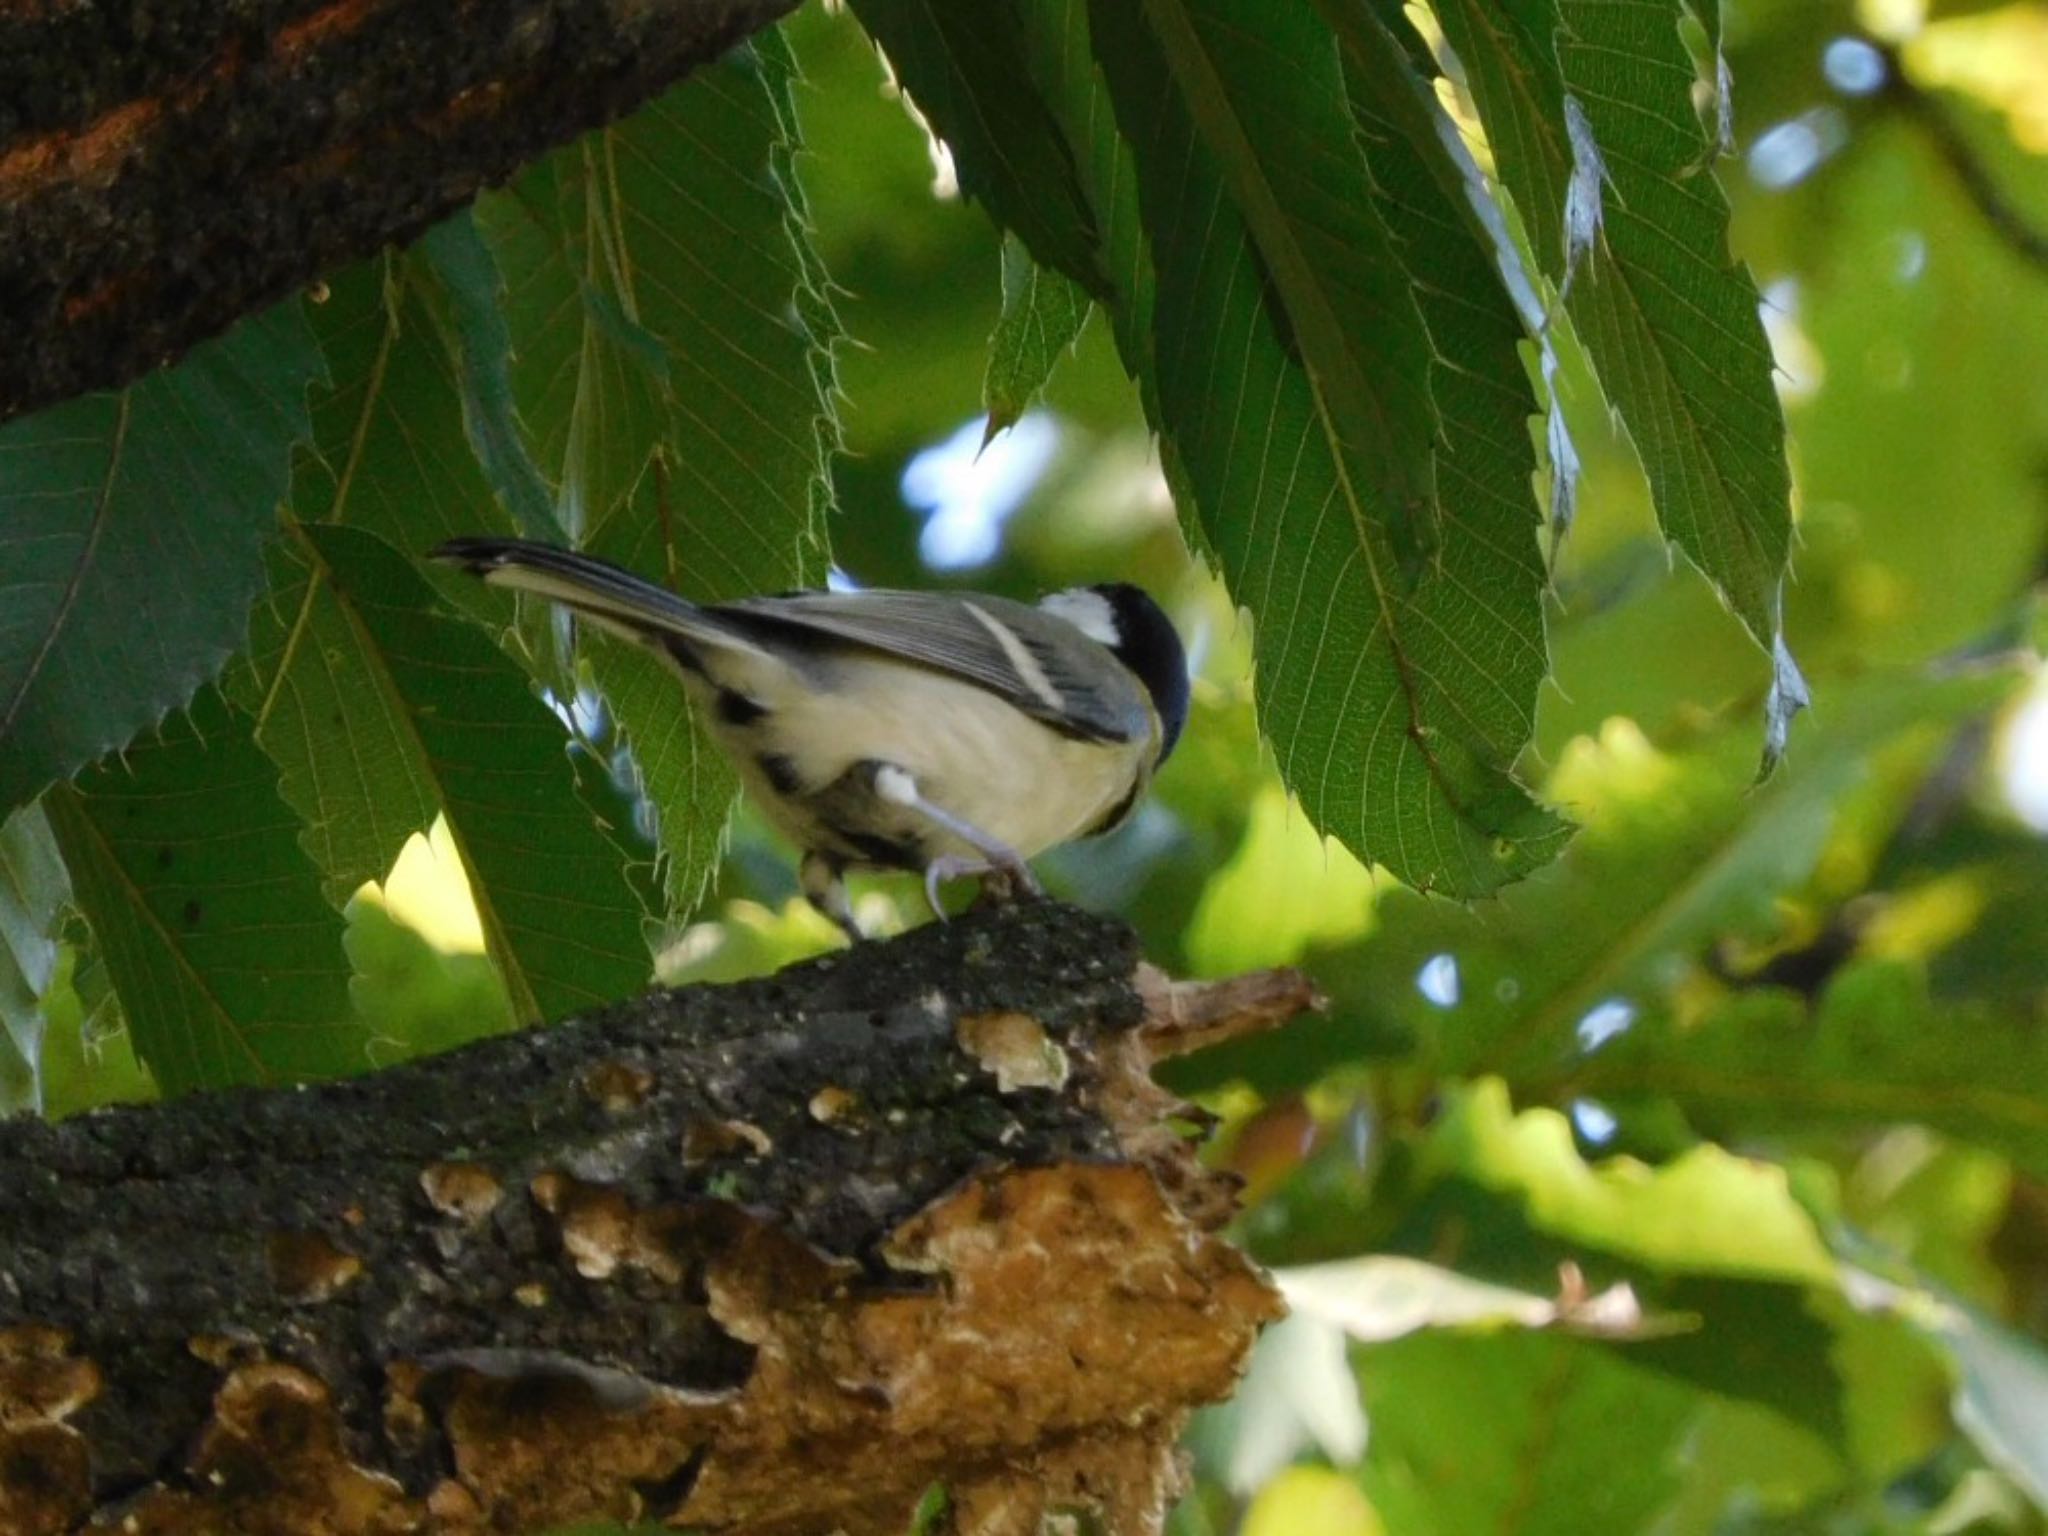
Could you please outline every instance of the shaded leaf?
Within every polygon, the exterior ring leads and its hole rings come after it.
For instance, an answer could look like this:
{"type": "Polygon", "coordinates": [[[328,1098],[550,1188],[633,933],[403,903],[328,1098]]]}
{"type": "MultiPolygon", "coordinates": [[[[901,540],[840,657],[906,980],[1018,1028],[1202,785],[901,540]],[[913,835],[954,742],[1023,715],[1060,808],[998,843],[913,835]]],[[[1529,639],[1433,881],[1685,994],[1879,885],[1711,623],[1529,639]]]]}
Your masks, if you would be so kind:
{"type": "Polygon", "coordinates": [[[1002,311],[989,342],[990,358],[983,388],[988,438],[1014,424],[1042,390],[1059,360],[1073,345],[1090,313],[1090,300],[1071,280],[1035,264],[1025,246],[1013,235],[1005,235],[1002,248],[1002,311]]]}
{"type": "Polygon", "coordinates": [[[255,747],[248,718],[207,688],[154,739],[132,744],[119,764],[97,768],[46,797],[46,811],[70,873],[74,898],[92,926],[140,1056],[165,1092],[174,1094],[241,1083],[273,1083],[366,1070],[365,1031],[350,1018],[341,918],[321,896],[316,870],[299,846],[297,821],[276,793],[276,767],[255,747]]]}
{"type": "Polygon", "coordinates": [[[1430,491],[1444,540],[1436,558],[1441,579],[1471,600],[1442,605],[1442,622],[1455,628],[1454,648],[1496,680],[1493,689],[1465,693],[1460,702],[1475,731],[1508,761],[1531,736],[1536,693],[1548,670],[1542,604],[1546,580],[1536,537],[1531,485],[1537,462],[1529,424],[1539,410],[1521,353],[1525,331],[1511,286],[1525,282],[1507,243],[1485,229],[1486,217],[1499,218],[1454,130],[1395,35],[1372,16],[1353,15],[1341,31],[1350,101],[1376,204],[1389,228],[1427,332],[1429,386],[1441,430],[1430,451],[1430,491]]]}
{"type": "MultiPolygon", "coordinates": [[[[1761,646],[1775,651],[1791,529],[1784,428],[1753,280],[1727,256],[1728,205],[1713,177],[1700,171],[1712,148],[1693,102],[1695,70],[1679,31],[1679,0],[1447,0],[1438,10],[1446,39],[1462,65],[1505,186],[1523,212],[1540,265],[1567,292],[1566,309],[1646,470],[1663,532],[1719,589],[1761,646]]],[[[1796,699],[1789,683],[1777,696],[1783,711],[1796,699]]]]}
{"type": "Polygon", "coordinates": [[[432,229],[419,241],[418,252],[438,279],[439,294],[453,334],[448,350],[457,359],[464,419],[470,446],[503,505],[526,538],[559,541],[561,537],[548,488],[526,450],[510,381],[512,341],[503,311],[499,274],[477,230],[472,210],[465,209],[432,229]]]}
{"type": "Polygon", "coordinates": [[[1092,294],[1105,292],[1092,213],[1078,186],[1073,157],[1029,74],[1016,66],[1024,51],[1016,12],[1006,3],[963,9],[935,0],[855,0],[851,9],[886,54],[898,79],[952,153],[962,191],[985,204],[997,223],[1019,236],[1037,261],[1060,272],[1092,294]]]}
{"type": "MultiPolygon", "coordinates": [[[[331,278],[327,299],[309,312],[331,370],[332,388],[314,393],[312,450],[300,456],[292,486],[291,515],[298,522],[348,523],[415,555],[456,534],[515,531],[465,435],[464,390],[442,319],[446,301],[423,253],[384,252],[331,278]]],[[[247,666],[230,672],[230,694],[256,718],[256,740],[280,767],[280,790],[302,819],[304,846],[323,872],[329,899],[339,908],[362,883],[384,877],[408,836],[427,827],[437,809],[434,787],[424,780],[401,708],[378,676],[382,667],[349,604],[325,584],[326,573],[302,540],[284,540],[271,555],[269,596],[252,614],[247,666]]],[[[465,577],[450,583],[437,571],[445,596],[481,617],[499,621],[512,610],[506,598],[465,577]]]]}
{"type": "Polygon", "coordinates": [[[273,595],[252,623],[248,681],[235,695],[260,710],[255,726],[256,740],[279,767],[281,794],[300,816],[302,843],[321,871],[329,902],[341,908],[364,883],[385,877],[408,837],[428,827],[438,808],[437,788],[423,761],[403,703],[383,675],[387,671],[377,640],[366,630],[351,598],[333,588],[327,568],[302,539],[293,538],[273,556],[273,595]]]}
{"type": "MultiPolygon", "coordinates": [[[[825,574],[822,547],[836,434],[830,395],[836,325],[805,239],[802,199],[789,165],[797,143],[789,99],[794,67],[779,35],[763,34],[625,122],[549,158],[524,176],[515,195],[485,201],[480,217],[508,281],[508,319],[517,352],[512,382],[538,458],[583,546],[697,599],[714,600],[819,583],[825,574]]],[[[602,641],[589,648],[590,671],[625,735],[656,818],[671,918],[695,907],[715,866],[738,781],[698,726],[672,673],[639,650],[602,641]]]]}
{"type": "MultiPolygon", "coordinates": [[[[301,522],[344,523],[367,530],[406,553],[420,555],[449,537],[482,532],[518,532],[469,441],[465,416],[465,384],[444,318],[448,303],[441,281],[423,251],[381,253],[331,278],[327,299],[309,312],[328,365],[333,387],[314,396],[313,451],[300,457],[291,486],[291,512],[301,522]]],[[[482,617],[510,612],[504,597],[472,581],[448,582],[446,594],[482,617]]],[[[274,583],[282,622],[289,627],[297,613],[280,583],[274,583]]]]}
{"type": "MultiPolygon", "coordinates": [[[[1259,623],[1261,717],[1287,779],[1315,823],[1412,884],[1471,895],[1495,889],[1548,858],[1566,829],[1516,784],[1486,723],[1527,712],[1527,701],[1503,697],[1501,680],[1461,643],[1476,600],[1457,569],[1466,541],[1454,541],[1418,570],[1403,570],[1320,397],[1266,299],[1260,259],[1182,108],[1156,47],[1128,5],[1114,0],[1094,7],[1095,49],[1107,69],[1118,122],[1133,138],[1146,226],[1160,267],[1155,317],[1157,386],[1163,418],[1233,592],[1259,623]]],[[[1347,129],[1342,94],[1322,104],[1347,129]]]]}
{"type": "Polygon", "coordinates": [[[1432,551],[1442,533],[1429,522],[1431,446],[1438,422],[1432,397],[1429,337],[1382,212],[1370,198],[1364,159],[1348,122],[1348,101],[1335,42],[1314,6],[1302,0],[1144,0],[1144,10],[1183,101],[1270,275],[1329,432],[1348,462],[1362,510],[1387,529],[1395,561],[1411,562],[1432,551]]]}
{"type": "MultiPolygon", "coordinates": [[[[531,690],[526,677],[476,627],[436,609],[430,590],[409,562],[373,535],[349,528],[315,525],[299,528],[298,546],[334,611],[330,619],[338,676],[360,695],[342,730],[370,745],[392,776],[409,780],[414,807],[436,806],[449,822],[493,958],[522,1021],[550,1018],[625,995],[644,985],[650,965],[640,931],[642,914],[622,871],[623,855],[603,834],[575,790],[562,726],[531,690]]],[[[322,761],[317,743],[307,761],[322,761]]]]}
{"type": "Polygon", "coordinates": [[[1148,237],[1140,215],[1137,174],[1131,146],[1119,131],[1105,82],[1094,58],[1088,0],[1018,0],[1017,11],[1023,34],[1024,58],[1073,154],[1078,179],[1091,210],[1109,286],[1103,302],[1126,373],[1136,381],[1146,418],[1159,438],[1158,452],[1190,546],[1206,551],[1206,539],[1176,442],[1168,434],[1159,395],[1153,323],[1157,284],[1148,237]]]}
{"type": "Polygon", "coordinates": [[[292,445],[307,434],[305,388],[321,376],[321,360],[295,299],[194,350],[177,368],[157,372],[118,393],[84,396],[0,427],[0,733],[0,815],[22,803],[47,784],[124,745],[215,677],[241,643],[263,576],[263,551],[286,487],[292,445]]]}

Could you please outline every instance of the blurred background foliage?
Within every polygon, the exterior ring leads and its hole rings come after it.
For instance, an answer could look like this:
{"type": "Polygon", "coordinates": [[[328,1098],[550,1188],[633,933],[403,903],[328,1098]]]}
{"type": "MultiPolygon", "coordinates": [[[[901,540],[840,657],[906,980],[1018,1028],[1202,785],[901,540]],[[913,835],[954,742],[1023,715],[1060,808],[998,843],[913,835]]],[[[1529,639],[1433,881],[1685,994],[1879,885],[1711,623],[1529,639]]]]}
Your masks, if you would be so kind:
{"type": "MultiPolygon", "coordinates": [[[[2048,640],[2048,9],[1962,0],[1728,0],[1722,38],[1734,80],[1734,242],[1761,285],[1793,442],[1798,545],[1785,623],[1818,700],[1775,778],[1753,784],[1765,663],[1700,576],[1665,553],[1641,474],[1568,341],[1558,384],[1585,467],[1576,528],[1557,558],[1548,622],[1553,665],[1522,776],[1582,827],[1562,857],[1496,899],[1468,906],[1415,894],[1315,834],[1279,782],[1253,722],[1249,638],[1217,581],[1189,553],[1104,317],[1085,315],[1040,401],[984,445],[986,401],[1015,403],[989,359],[1006,287],[1032,281],[898,94],[852,18],[815,4],[790,21],[813,242],[836,290],[842,406],[830,559],[859,584],[967,586],[1018,595],[1113,574],[1151,587],[1188,636],[1197,673],[1193,722],[1147,805],[1117,834],[1042,861],[1055,894],[1129,917],[1156,963],[1185,976],[1296,962],[1331,994],[1328,1014],[1179,1064],[1177,1084],[1222,1117],[1214,1157],[1247,1180],[1241,1239],[1283,1278],[1295,1315],[1266,1338],[1240,1396],[1199,1423],[1179,1536],[1462,1536],[1480,1532],[1979,1533],[2048,1531],[2048,695],[2025,664],[2048,640]]],[[[443,825],[348,902],[346,951],[369,1064],[509,1027],[515,1015],[443,825]]],[[[0,1041],[0,1090],[56,1114],[152,1093],[94,949],[72,924],[63,943],[16,945],[40,1040],[0,1041]]],[[[700,920],[666,942],[658,973],[673,983],[757,974],[838,942],[796,895],[789,853],[744,809],[700,920]]],[[[910,880],[870,879],[855,891],[862,922],[882,933],[922,920],[910,880]]],[[[19,817],[0,846],[0,875],[28,894],[55,850],[19,817]]],[[[1047,314],[1047,345],[1061,348],[1075,315],[1047,314]]]]}

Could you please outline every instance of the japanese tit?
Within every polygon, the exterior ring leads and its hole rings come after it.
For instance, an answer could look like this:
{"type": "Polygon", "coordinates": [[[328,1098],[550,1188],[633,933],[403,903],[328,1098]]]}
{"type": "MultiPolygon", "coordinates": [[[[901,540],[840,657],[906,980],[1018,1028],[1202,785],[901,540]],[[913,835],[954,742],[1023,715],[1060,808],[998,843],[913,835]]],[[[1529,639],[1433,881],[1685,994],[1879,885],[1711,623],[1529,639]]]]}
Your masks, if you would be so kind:
{"type": "Polygon", "coordinates": [[[547,597],[607,631],[644,646],[669,665],[769,819],[804,849],[799,882],[810,901],[857,942],[860,938],[842,883],[850,867],[921,871],[935,912],[941,881],[967,875],[994,876],[996,887],[1038,891],[1025,860],[1060,842],[1109,830],[1128,816],[1186,724],[1190,689],[1183,647],[1169,619],[1142,589],[1119,583],[1069,589],[1029,606],[996,596],[902,591],[806,592],[696,605],[607,562],[535,542],[460,537],[433,554],[497,586],[547,597]]]}

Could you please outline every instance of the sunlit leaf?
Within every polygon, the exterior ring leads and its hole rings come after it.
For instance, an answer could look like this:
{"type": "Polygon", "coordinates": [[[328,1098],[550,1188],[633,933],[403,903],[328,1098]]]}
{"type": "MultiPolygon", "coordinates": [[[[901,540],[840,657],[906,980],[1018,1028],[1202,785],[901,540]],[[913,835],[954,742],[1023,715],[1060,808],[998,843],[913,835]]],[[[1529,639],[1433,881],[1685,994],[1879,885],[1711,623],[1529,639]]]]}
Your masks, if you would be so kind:
{"type": "Polygon", "coordinates": [[[1655,1170],[1625,1157],[1589,1164],[1578,1152],[1569,1122],[1559,1112],[1539,1108],[1513,1114],[1499,1081],[1487,1080],[1460,1092],[1441,1126],[1432,1130],[1421,1155],[1425,1167],[1515,1193],[1526,1202],[1531,1220],[1547,1231],[1671,1271],[1832,1285],[1835,1267],[1806,1210],[1793,1198],[1783,1169],[1702,1144],[1655,1170]]]}
{"type": "Polygon", "coordinates": [[[354,973],[352,987],[357,1009],[372,1026],[371,1055],[380,1062],[444,1051],[479,1037],[511,1028],[516,1022],[508,1008],[505,991],[488,959],[476,952],[443,952],[394,915],[371,892],[349,905],[345,944],[354,973]]]}
{"type": "Polygon", "coordinates": [[[1262,787],[1248,807],[1241,846],[1205,882],[1184,942],[1190,959],[1203,974],[1226,975],[1264,965],[1295,963],[1312,945],[1331,946],[1355,939],[1371,930],[1374,892],[1371,873],[1346,851],[1321,837],[1276,783],[1262,787]]]}
{"type": "Polygon", "coordinates": [[[299,529],[299,550],[335,606],[332,659],[359,695],[350,718],[368,731],[378,758],[448,818],[486,937],[521,1021],[550,1018],[627,994],[643,985],[651,965],[640,933],[642,913],[622,871],[623,854],[601,831],[574,789],[563,727],[533,693],[524,675],[479,629],[438,609],[425,582],[405,559],[376,536],[342,526],[312,525],[299,529]]]}
{"type": "Polygon", "coordinates": [[[1013,235],[1005,235],[1002,251],[1003,308],[990,342],[990,360],[982,392],[990,436],[1015,423],[1041,391],[1058,362],[1075,341],[1090,312],[1090,299],[1072,281],[1033,262],[1027,248],[1013,235]]]}
{"type": "Polygon", "coordinates": [[[1354,1480],[1328,1468],[1302,1467],[1285,1470],[1259,1490],[1245,1516],[1239,1536],[1380,1536],[1386,1528],[1354,1480]]]}
{"type": "Polygon", "coordinates": [[[64,942],[51,986],[40,1001],[46,1022],[41,1057],[42,1114],[58,1119],[106,1104],[148,1102],[159,1097],[159,1086],[138,1055],[97,941],[75,905],[64,925],[64,942]]]}
{"type": "Polygon", "coordinates": [[[194,350],[179,366],[147,376],[119,393],[83,396],[0,427],[0,815],[33,796],[44,785],[124,745],[215,677],[240,643],[263,578],[263,551],[286,487],[292,445],[307,434],[306,387],[321,376],[320,357],[295,299],[194,350]]]}
{"type": "Polygon", "coordinates": [[[93,926],[139,1053],[166,1092],[179,1093],[240,1083],[271,1083],[366,1070],[365,1032],[350,1016],[341,919],[321,895],[317,872],[300,847],[297,821],[278,795],[276,768],[253,743],[250,720],[207,688],[154,738],[132,744],[119,764],[99,768],[51,792],[44,802],[79,905],[93,926]]]}
{"type": "Polygon", "coordinates": [[[1208,1451],[1209,1472],[1239,1496],[1254,1494],[1290,1461],[1311,1450],[1341,1465],[1355,1462],[1365,1447],[1368,1429],[1342,1331],[1319,1319],[1296,1313],[1266,1328],[1259,1338],[1240,1384],[1230,1401],[1204,1411],[1193,1435],[1198,1454],[1208,1451]]]}
{"type": "Polygon", "coordinates": [[[1363,1343],[1383,1343],[1425,1328],[1462,1328],[1485,1332],[1505,1328],[1552,1329],[1610,1338],[1645,1336],[1685,1325],[1683,1321],[1646,1318],[1636,1297],[1624,1283],[1595,1294],[1540,1295],[1471,1278],[1444,1267],[1396,1254],[1376,1254],[1278,1270],[1273,1273],[1293,1316],[1311,1318],[1363,1343]]]}

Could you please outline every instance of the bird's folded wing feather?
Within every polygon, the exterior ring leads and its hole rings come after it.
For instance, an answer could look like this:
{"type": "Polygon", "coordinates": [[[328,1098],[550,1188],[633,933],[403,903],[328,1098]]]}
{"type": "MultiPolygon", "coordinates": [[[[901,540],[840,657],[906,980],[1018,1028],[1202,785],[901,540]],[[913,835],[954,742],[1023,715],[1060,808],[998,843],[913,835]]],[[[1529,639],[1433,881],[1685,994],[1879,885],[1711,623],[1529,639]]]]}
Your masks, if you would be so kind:
{"type": "Polygon", "coordinates": [[[1137,680],[1085,636],[1060,619],[1006,599],[989,596],[872,590],[855,593],[804,593],[731,602],[712,610],[721,615],[808,631],[957,676],[990,690],[1025,712],[1069,734],[1086,739],[1125,742],[1142,740],[1151,728],[1150,711],[1137,680]]]}

